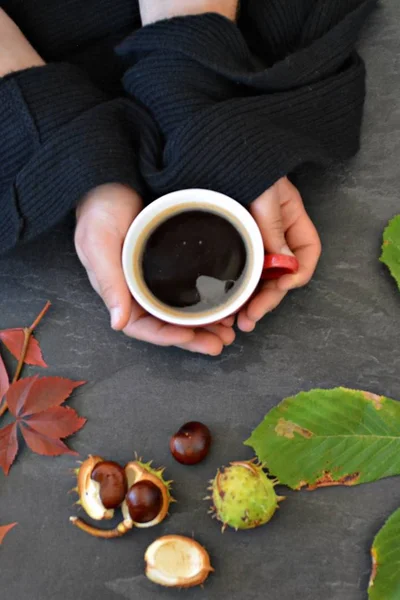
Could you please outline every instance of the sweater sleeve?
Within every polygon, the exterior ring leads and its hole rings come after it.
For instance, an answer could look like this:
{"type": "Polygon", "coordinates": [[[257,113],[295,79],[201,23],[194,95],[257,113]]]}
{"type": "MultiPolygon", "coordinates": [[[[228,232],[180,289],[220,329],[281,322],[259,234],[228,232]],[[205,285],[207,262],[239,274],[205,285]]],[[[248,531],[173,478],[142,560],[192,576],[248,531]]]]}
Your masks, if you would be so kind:
{"type": "Polygon", "coordinates": [[[48,65],[10,74],[0,80],[0,253],[10,249],[20,241],[29,240],[52,226],[65,216],[85,194],[95,187],[106,183],[117,182],[130,185],[141,193],[141,181],[138,175],[137,162],[133,134],[126,124],[128,107],[124,99],[111,99],[92,84],[81,70],[71,65],[62,63],[48,65]]]}
{"type": "Polygon", "coordinates": [[[147,26],[123,41],[117,50],[130,64],[124,78],[125,89],[147,107],[161,129],[164,141],[162,155],[146,161],[142,174],[153,194],[158,195],[180,188],[199,187],[215,189],[248,204],[280,178],[306,163],[317,163],[326,166],[354,155],[358,151],[365,93],[365,70],[363,62],[354,49],[360,30],[377,0],[297,1],[245,2],[241,19],[237,25],[216,14],[177,18],[147,26]]]}

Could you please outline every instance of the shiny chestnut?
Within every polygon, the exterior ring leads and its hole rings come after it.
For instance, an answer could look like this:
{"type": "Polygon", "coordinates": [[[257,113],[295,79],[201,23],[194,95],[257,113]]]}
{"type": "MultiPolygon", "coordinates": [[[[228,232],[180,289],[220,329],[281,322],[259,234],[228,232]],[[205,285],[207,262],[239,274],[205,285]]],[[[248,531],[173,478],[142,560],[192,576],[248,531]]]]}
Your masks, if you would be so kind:
{"type": "Polygon", "coordinates": [[[119,507],[123,502],[127,492],[127,479],[124,469],[117,463],[110,461],[104,461],[98,463],[94,468],[91,474],[91,479],[100,484],[100,498],[102,503],[106,509],[114,509],[119,507]]]}
{"type": "Polygon", "coordinates": [[[163,496],[160,487],[151,481],[142,480],[132,486],[129,490],[126,497],[126,502],[130,516],[133,522],[140,523],[148,523],[154,520],[159,514],[163,506],[163,496]]]}
{"type": "Polygon", "coordinates": [[[212,439],[210,431],[207,426],[199,422],[189,422],[182,426],[172,437],[170,441],[170,450],[174,458],[182,464],[189,465],[199,464],[208,455],[212,439]]]}

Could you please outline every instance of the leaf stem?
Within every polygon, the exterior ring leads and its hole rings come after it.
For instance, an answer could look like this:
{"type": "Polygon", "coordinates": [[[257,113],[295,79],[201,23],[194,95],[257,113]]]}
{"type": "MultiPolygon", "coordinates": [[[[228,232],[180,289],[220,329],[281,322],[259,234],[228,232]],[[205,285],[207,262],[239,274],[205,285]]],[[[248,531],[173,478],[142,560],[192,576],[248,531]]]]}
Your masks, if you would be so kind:
{"type": "Polygon", "coordinates": [[[0,418],[4,415],[8,408],[8,406],[5,399],[4,399],[3,404],[0,409],[0,418]]]}
{"type": "Polygon", "coordinates": [[[115,529],[109,530],[104,530],[96,528],[88,524],[80,518],[74,517],[70,517],[70,522],[75,526],[86,533],[94,537],[104,539],[113,539],[124,536],[127,533],[132,529],[132,524],[128,521],[124,521],[119,524],[115,529]]]}
{"type": "Polygon", "coordinates": [[[43,318],[50,307],[51,306],[51,302],[47,301],[47,303],[29,328],[30,333],[32,334],[33,332],[39,324],[42,319],[43,318]]]}
{"type": "MultiPolygon", "coordinates": [[[[32,334],[41,321],[44,316],[52,304],[48,301],[44,307],[34,321],[31,326],[23,329],[24,333],[24,341],[22,350],[12,382],[13,384],[18,380],[24,365],[25,360],[29,345],[29,342],[32,334]]],[[[4,401],[3,405],[0,409],[0,418],[4,415],[8,408],[6,401],[4,401]]]]}
{"type": "Polygon", "coordinates": [[[22,370],[28,347],[32,331],[28,328],[23,328],[24,334],[24,341],[22,349],[20,358],[18,362],[17,367],[12,380],[12,383],[15,383],[18,379],[22,370]]]}

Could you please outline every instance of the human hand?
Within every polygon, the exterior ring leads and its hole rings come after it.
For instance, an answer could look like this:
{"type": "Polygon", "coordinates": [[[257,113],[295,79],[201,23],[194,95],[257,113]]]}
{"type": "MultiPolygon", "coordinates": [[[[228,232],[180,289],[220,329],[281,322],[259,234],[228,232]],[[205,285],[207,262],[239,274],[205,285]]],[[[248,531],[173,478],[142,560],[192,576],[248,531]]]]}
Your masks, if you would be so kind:
{"type": "Polygon", "coordinates": [[[30,44],[17,26],[1,7],[0,10],[0,78],[10,73],[19,71],[36,66],[41,66],[45,64],[43,60],[30,44]]]}
{"type": "Polygon", "coordinates": [[[287,294],[289,290],[306,285],[312,277],[316,268],[321,252],[321,244],[318,234],[305,209],[300,194],[296,188],[285,176],[269,189],[251,204],[250,210],[258,225],[262,234],[266,251],[272,253],[294,254],[298,260],[300,265],[298,273],[294,275],[286,275],[277,280],[262,283],[260,289],[254,298],[240,312],[238,318],[238,326],[242,331],[249,332],[254,330],[257,322],[269,312],[276,308],[287,294]]]}
{"type": "Polygon", "coordinates": [[[75,238],[76,249],[79,257],[88,274],[89,279],[96,292],[100,295],[110,312],[112,327],[117,330],[123,330],[126,335],[147,342],[162,346],[176,346],[189,351],[212,355],[220,355],[225,345],[230,345],[236,337],[232,327],[234,322],[234,318],[226,319],[224,323],[196,330],[167,324],[146,313],[132,297],[124,278],[121,259],[123,243],[130,225],[142,209],[142,199],[130,188],[115,183],[96,188],[82,201],[77,210],[77,224],[75,238]]]}
{"type": "Polygon", "coordinates": [[[211,12],[218,13],[234,21],[237,15],[239,0],[139,0],[140,11],[143,25],[170,18],[177,16],[181,16],[206,13],[211,12]]]}

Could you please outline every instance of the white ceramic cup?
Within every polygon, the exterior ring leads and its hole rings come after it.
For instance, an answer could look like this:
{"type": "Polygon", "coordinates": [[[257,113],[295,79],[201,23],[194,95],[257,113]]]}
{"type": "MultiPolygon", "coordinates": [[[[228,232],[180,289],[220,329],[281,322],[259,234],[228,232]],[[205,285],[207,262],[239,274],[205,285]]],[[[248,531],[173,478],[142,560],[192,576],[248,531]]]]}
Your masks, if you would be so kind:
{"type": "Polygon", "coordinates": [[[132,296],[148,313],[167,323],[190,327],[200,327],[219,322],[228,317],[237,313],[250,299],[262,278],[265,260],[264,245],[260,231],[249,211],[230,197],[214,191],[199,189],[188,189],[170,193],[149,204],[132,223],[125,240],[122,258],[124,274],[132,296]],[[226,303],[200,312],[188,312],[165,305],[154,296],[147,287],[143,279],[141,266],[143,252],[147,241],[152,232],[166,220],[179,213],[188,210],[203,210],[217,214],[231,222],[240,233],[245,243],[247,252],[247,260],[244,273],[235,293],[227,297],[226,303]]]}

